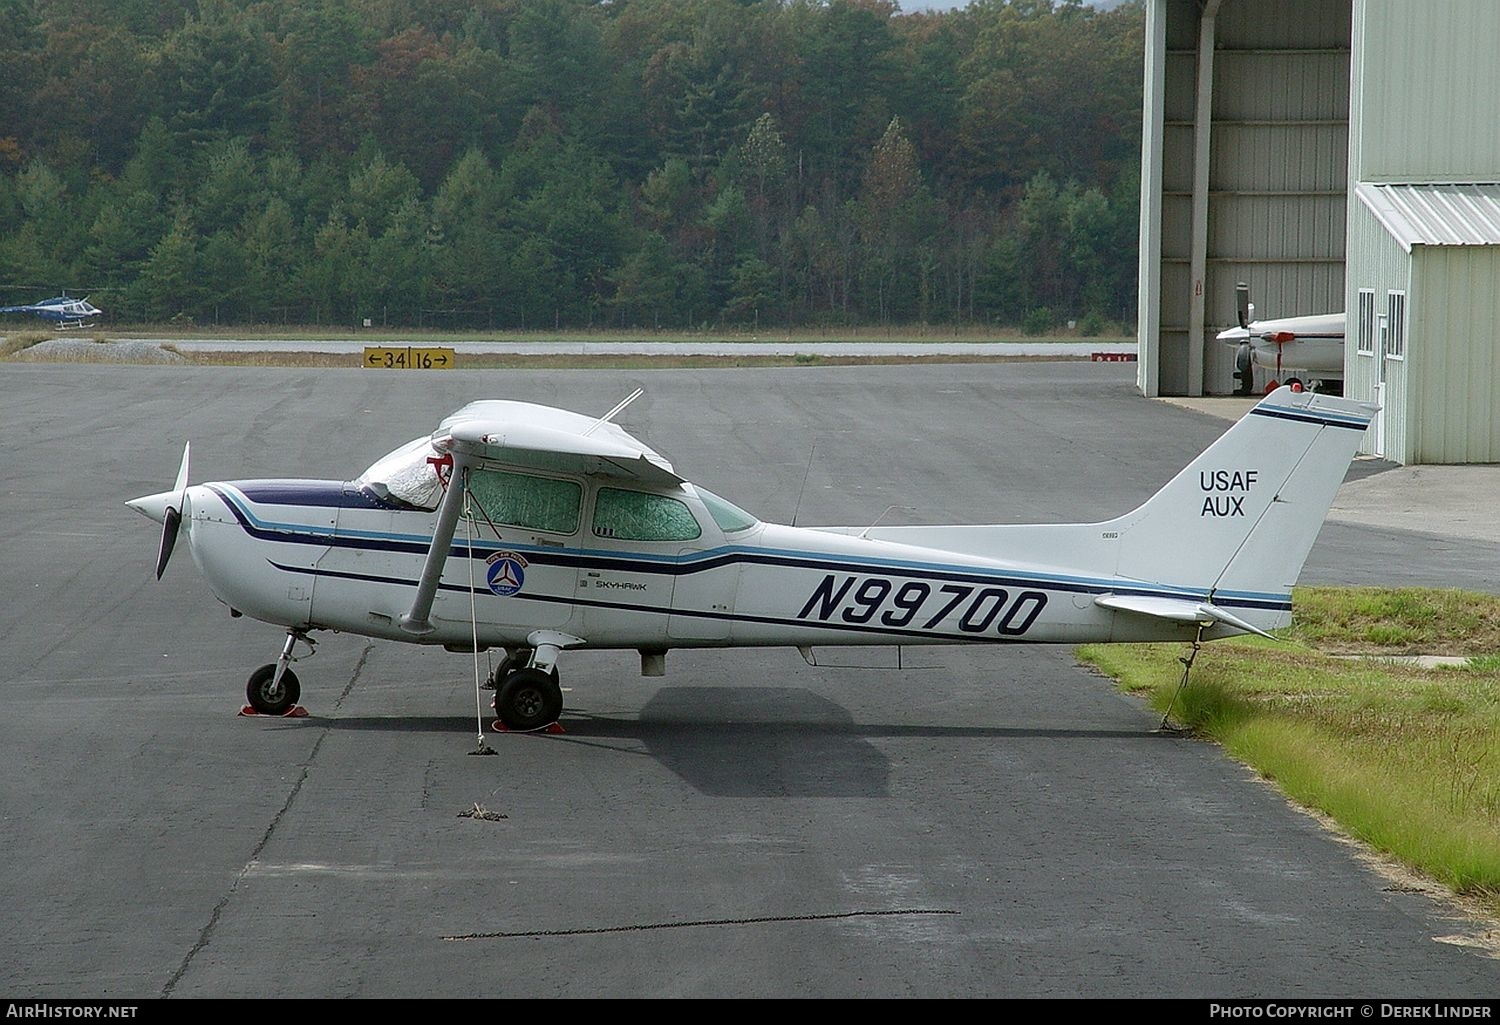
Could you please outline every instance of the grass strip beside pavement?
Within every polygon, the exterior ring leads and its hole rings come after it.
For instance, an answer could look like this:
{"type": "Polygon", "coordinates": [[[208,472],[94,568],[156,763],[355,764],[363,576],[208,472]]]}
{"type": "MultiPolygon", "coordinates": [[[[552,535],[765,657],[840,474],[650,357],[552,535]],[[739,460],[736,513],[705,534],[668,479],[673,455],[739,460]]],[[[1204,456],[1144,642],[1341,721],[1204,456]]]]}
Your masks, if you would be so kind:
{"type": "MultiPolygon", "coordinates": [[[[1252,638],[1206,644],[1174,709],[1174,717],[1274,782],[1292,799],[1332,818],[1348,833],[1500,914],[1500,655],[1500,597],[1448,590],[1300,588],[1294,593],[1294,624],[1281,644],[1252,638]],[[1416,651],[1470,656],[1465,666],[1428,668],[1392,659],[1416,651]],[[1353,660],[1334,653],[1372,655],[1353,660]],[[1303,637],[1315,639],[1319,648],[1306,647],[1303,637]]],[[[1183,644],[1084,645],[1078,656],[1164,711],[1180,681],[1183,644]]]]}

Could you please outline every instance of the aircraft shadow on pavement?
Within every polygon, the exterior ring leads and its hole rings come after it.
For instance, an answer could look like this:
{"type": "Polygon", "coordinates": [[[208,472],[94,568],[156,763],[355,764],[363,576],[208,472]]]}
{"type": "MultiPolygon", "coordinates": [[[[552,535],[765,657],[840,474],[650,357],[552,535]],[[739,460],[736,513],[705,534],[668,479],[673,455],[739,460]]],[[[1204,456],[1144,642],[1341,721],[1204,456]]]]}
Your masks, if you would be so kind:
{"type": "MultiPolygon", "coordinates": [[[[636,716],[613,717],[576,709],[563,714],[564,735],[536,737],[537,741],[606,746],[617,751],[628,742],[644,746],[645,753],[705,795],[725,797],[890,797],[890,759],[875,741],[913,739],[942,740],[1150,740],[1171,738],[1145,728],[1133,730],[901,723],[858,723],[845,708],[808,690],[797,688],[672,687],[659,690],[636,716]]],[[[474,735],[474,718],[460,716],[333,718],[326,722],[331,729],[474,735]]]]}

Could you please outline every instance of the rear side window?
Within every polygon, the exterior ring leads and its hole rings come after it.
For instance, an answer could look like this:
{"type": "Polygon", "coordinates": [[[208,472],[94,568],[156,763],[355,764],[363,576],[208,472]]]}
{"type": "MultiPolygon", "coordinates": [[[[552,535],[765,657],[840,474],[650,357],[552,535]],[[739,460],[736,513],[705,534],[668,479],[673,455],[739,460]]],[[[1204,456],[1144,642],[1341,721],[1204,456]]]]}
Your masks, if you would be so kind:
{"type": "Polygon", "coordinates": [[[685,503],[671,497],[604,487],[597,490],[592,531],[596,536],[626,540],[651,541],[689,541],[699,537],[702,531],[691,511],[685,503]]]}
{"type": "Polygon", "coordinates": [[[583,488],[577,482],[503,471],[479,470],[470,472],[469,485],[474,498],[485,514],[495,523],[561,534],[572,534],[578,529],[583,488]]]}

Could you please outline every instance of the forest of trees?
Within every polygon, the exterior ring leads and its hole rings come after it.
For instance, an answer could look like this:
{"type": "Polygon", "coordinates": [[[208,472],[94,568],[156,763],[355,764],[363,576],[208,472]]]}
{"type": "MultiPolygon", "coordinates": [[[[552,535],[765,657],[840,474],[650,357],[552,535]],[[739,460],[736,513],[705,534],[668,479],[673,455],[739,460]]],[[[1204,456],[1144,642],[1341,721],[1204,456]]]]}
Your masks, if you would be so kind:
{"type": "Polygon", "coordinates": [[[1134,311],[1143,15],[1139,0],[1103,12],[1073,0],[976,0],[960,11],[908,14],[879,0],[0,0],[0,302],[30,302],[60,291],[89,295],[116,322],[352,324],[488,328],[1023,324],[1039,329],[1064,318],[1123,319],[1134,311]]]}

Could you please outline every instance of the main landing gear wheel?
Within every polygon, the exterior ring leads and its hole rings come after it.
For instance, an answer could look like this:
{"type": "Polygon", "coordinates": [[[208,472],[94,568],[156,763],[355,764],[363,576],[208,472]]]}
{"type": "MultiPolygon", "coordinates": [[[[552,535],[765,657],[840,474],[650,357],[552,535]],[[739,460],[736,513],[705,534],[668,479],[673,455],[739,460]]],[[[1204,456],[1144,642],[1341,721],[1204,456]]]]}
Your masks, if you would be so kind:
{"type": "Polygon", "coordinates": [[[271,691],[277,667],[273,662],[259,668],[249,678],[246,691],[248,703],[259,714],[279,717],[295,706],[300,696],[300,683],[295,673],[289,669],[283,671],[279,689],[274,695],[271,691]]]}
{"type": "Polygon", "coordinates": [[[513,672],[498,687],[495,703],[496,715],[507,728],[518,731],[532,731],[548,726],[557,721],[563,706],[562,692],[556,675],[524,667],[513,672]]]}

